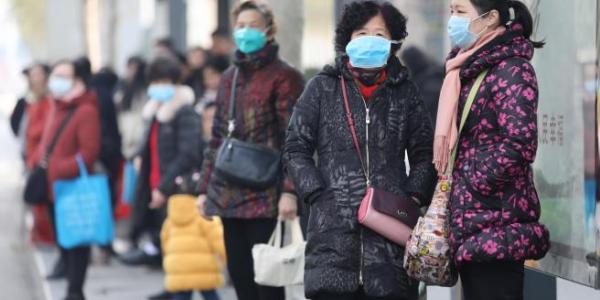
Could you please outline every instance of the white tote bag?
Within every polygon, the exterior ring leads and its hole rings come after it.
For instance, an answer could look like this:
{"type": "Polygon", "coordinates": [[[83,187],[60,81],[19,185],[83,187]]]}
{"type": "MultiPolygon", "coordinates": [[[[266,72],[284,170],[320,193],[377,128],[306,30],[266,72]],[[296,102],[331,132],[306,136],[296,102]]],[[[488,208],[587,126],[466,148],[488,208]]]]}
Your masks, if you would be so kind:
{"type": "Polygon", "coordinates": [[[282,222],[278,222],[268,244],[257,244],[253,246],[252,253],[254,262],[255,282],[261,285],[276,287],[283,287],[293,285],[302,284],[304,275],[304,254],[306,243],[303,237],[298,217],[294,221],[285,221],[291,228],[291,244],[280,248],[282,241],[282,222]]]}

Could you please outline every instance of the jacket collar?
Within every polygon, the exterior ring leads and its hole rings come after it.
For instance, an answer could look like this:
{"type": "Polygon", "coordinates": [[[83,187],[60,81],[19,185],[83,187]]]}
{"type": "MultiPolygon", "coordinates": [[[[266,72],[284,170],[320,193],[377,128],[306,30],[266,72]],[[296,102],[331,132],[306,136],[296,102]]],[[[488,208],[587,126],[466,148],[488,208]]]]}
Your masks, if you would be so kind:
{"type": "Polygon", "coordinates": [[[97,108],[98,104],[98,101],[96,93],[94,91],[87,89],[84,93],[70,101],[64,101],[55,99],[56,107],[59,109],[63,109],[65,110],[78,107],[82,105],[92,105],[97,108]]]}
{"type": "Polygon", "coordinates": [[[268,43],[265,47],[256,53],[252,54],[244,54],[237,50],[234,56],[234,64],[243,70],[255,70],[260,69],[268,65],[274,61],[278,58],[279,47],[277,43],[274,41],[268,43]]]}
{"type": "Polygon", "coordinates": [[[151,121],[154,117],[160,123],[167,123],[173,120],[178,111],[184,106],[193,104],[194,100],[194,94],[192,89],[186,86],[181,85],[177,86],[174,98],[170,102],[163,103],[150,99],[143,108],[142,113],[144,120],[151,121]]]}

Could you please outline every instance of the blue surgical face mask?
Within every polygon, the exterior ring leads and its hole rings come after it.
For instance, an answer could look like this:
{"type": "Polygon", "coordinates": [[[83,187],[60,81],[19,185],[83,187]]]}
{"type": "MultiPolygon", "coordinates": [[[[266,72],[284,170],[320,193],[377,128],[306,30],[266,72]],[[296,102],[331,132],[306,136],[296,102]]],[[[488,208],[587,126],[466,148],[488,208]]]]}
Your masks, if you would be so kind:
{"type": "Polygon", "coordinates": [[[172,84],[151,84],[148,89],[148,95],[151,100],[157,101],[163,103],[165,102],[169,102],[174,97],[175,93],[175,86],[172,84]]]}
{"type": "Polygon", "coordinates": [[[267,38],[266,33],[255,28],[249,27],[243,27],[245,28],[236,29],[233,34],[234,40],[238,48],[241,52],[245,54],[249,54],[257,52],[265,46],[267,42],[267,38]]]}
{"type": "Polygon", "coordinates": [[[378,36],[363,36],[350,41],[346,47],[346,53],[349,57],[351,65],[356,68],[369,69],[379,68],[386,65],[390,54],[392,43],[399,43],[396,41],[391,41],[385,38],[378,36]]]}
{"type": "Polygon", "coordinates": [[[72,89],[73,85],[73,80],[61,77],[52,76],[49,80],[48,87],[50,91],[55,98],[60,99],[67,95],[70,90],[72,89]]]}
{"type": "Polygon", "coordinates": [[[454,16],[450,17],[447,28],[452,47],[458,47],[462,49],[467,49],[474,45],[477,40],[478,40],[481,33],[477,34],[470,32],[469,28],[471,23],[476,20],[484,16],[489,13],[486,13],[472,20],[464,17],[454,16]]]}

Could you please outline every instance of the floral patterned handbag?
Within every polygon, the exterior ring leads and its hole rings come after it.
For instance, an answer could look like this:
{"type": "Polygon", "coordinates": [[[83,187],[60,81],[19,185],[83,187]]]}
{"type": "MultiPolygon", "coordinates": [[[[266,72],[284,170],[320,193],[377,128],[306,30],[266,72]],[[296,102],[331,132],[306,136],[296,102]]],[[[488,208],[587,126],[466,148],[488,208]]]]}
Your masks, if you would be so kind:
{"type": "MultiPolygon", "coordinates": [[[[452,181],[452,171],[458,148],[454,147],[447,172],[439,178],[432,201],[424,217],[420,217],[405,248],[404,267],[410,277],[422,281],[426,284],[451,287],[457,283],[458,276],[451,253],[449,242],[449,205],[452,181]]],[[[459,130],[459,136],[464,125],[478,91],[488,71],[480,74],[471,90],[462,114],[459,130]]]]}

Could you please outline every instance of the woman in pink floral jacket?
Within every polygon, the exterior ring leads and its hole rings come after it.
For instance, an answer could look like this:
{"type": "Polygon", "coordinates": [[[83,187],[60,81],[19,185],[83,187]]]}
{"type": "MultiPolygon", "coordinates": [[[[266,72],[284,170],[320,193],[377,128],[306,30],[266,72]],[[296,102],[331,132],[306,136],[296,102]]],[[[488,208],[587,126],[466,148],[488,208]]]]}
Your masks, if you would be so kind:
{"type": "Polygon", "coordinates": [[[536,47],[541,48],[543,43],[531,41],[533,21],[527,7],[518,1],[466,0],[451,0],[452,16],[449,23],[449,35],[454,46],[446,65],[447,73],[440,99],[434,148],[434,163],[441,174],[446,168],[450,149],[456,145],[458,153],[453,172],[453,183],[451,201],[450,239],[455,259],[462,281],[465,299],[523,299],[524,260],[543,258],[549,248],[549,233],[545,226],[539,223],[540,203],[534,184],[532,167],[537,151],[537,121],[538,87],[535,72],[530,62],[536,47]],[[456,128],[470,91],[477,77],[487,69],[487,74],[475,98],[463,130],[459,136],[456,128]],[[512,19],[510,10],[515,11],[512,19]]]}

